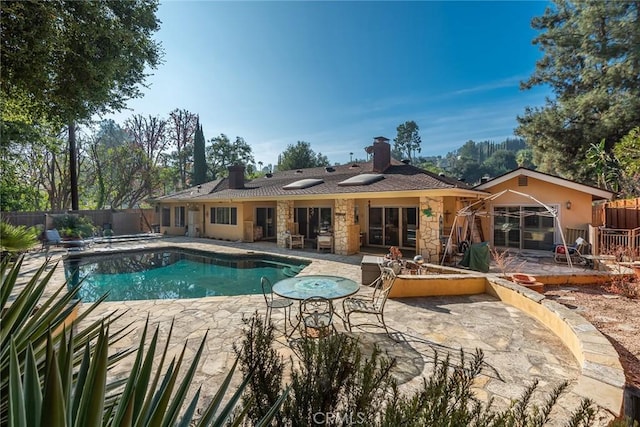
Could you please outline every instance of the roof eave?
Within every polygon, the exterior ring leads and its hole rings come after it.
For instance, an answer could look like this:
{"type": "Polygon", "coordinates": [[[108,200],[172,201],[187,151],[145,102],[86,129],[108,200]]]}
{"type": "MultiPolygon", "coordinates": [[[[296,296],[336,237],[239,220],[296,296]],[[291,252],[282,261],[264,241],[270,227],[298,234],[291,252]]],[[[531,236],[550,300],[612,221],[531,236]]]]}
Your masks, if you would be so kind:
{"type": "Polygon", "coordinates": [[[612,199],[615,193],[610,191],[597,188],[566,179],[550,175],[524,168],[520,168],[493,179],[477,186],[473,187],[475,189],[489,191],[487,190],[516,177],[520,175],[523,175],[537,179],[554,184],[566,187],[592,195],[595,199],[612,199]]]}

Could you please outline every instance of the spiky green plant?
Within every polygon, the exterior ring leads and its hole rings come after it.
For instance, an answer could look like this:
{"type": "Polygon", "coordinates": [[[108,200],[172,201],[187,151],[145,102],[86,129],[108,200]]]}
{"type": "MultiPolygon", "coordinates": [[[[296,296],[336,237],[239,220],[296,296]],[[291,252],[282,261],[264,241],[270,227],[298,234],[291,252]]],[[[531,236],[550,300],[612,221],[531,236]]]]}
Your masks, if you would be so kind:
{"type": "Polygon", "coordinates": [[[32,227],[28,228],[23,226],[16,226],[2,221],[0,224],[0,250],[8,252],[18,252],[30,249],[32,247],[37,244],[37,230],[32,227]]]}
{"type": "MultiPolygon", "coordinates": [[[[43,294],[55,269],[44,263],[21,289],[17,289],[23,257],[14,264],[5,259],[0,266],[2,276],[0,334],[0,425],[19,426],[29,425],[72,426],[142,426],[194,425],[194,414],[199,403],[200,389],[187,404],[186,398],[206,340],[205,336],[193,360],[188,363],[184,360],[186,344],[181,354],[168,362],[167,357],[171,332],[162,351],[157,351],[159,336],[158,327],[146,346],[147,324],[144,329],[137,349],[129,349],[109,355],[109,346],[132,332],[130,325],[117,329],[114,323],[122,314],[115,314],[86,325],[81,323],[101,303],[102,299],[88,307],[70,324],[67,319],[77,312],[79,303],[76,298],[78,287],[65,291],[67,284],[63,284],[51,297],[43,299],[43,294]],[[107,375],[110,368],[135,351],[135,360],[131,369],[121,380],[107,375]],[[181,372],[182,365],[188,365],[185,373],[181,372]]],[[[195,425],[222,425],[231,415],[251,376],[249,372],[237,391],[221,406],[235,370],[237,360],[211,402],[204,408],[195,425]]],[[[281,403],[281,398],[260,423],[268,424],[281,403]]],[[[241,408],[234,420],[234,425],[240,425],[247,408],[241,408]]]]}

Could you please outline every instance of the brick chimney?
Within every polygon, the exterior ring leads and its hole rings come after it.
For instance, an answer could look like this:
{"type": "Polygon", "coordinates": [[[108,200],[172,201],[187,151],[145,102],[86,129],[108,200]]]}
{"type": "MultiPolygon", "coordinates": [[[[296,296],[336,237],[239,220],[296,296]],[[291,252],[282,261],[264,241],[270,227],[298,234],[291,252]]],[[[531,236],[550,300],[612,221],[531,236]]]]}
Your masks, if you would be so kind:
{"type": "Polygon", "coordinates": [[[388,144],[389,139],[381,136],[379,136],[374,138],[374,142],[372,147],[373,155],[373,171],[375,172],[382,173],[390,166],[391,162],[391,150],[389,142],[388,144]]]}
{"type": "Polygon", "coordinates": [[[245,169],[244,165],[235,165],[231,166],[228,166],[229,178],[228,176],[229,182],[229,189],[244,189],[244,171],[245,169]]]}

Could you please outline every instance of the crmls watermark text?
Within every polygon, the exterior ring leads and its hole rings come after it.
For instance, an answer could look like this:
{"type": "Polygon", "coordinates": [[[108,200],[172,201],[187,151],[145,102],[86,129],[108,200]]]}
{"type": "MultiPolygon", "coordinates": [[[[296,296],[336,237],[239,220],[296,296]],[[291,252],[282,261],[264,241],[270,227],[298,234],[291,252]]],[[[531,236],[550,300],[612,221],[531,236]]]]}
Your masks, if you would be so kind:
{"type": "Polygon", "coordinates": [[[313,423],[321,425],[325,424],[329,424],[356,425],[364,425],[366,418],[364,413],[344,413],[322,412],[317,412],[313,414],[313,423]]]}

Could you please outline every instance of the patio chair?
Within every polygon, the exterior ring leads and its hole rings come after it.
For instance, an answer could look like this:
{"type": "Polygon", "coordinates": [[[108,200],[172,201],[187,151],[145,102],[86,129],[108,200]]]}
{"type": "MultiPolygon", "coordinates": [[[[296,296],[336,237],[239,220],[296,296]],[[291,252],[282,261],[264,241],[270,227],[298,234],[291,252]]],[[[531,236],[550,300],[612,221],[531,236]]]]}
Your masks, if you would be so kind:
{"type": "Polygon", "coordinates": [[[383,267],[380,279],[378,285],[375,289],[373,294],[370,298],[360,297],[350,297],[343,300],[343,308],[345,316],[345,326],[350,332],[354,325],[362,326],[366,325],[375,326],[380,326],[384,328],[387,334],[389,334],[384,318],[384,308],[390,292],[397,277],[393,269],[387,267],[383,267]],[[351,322],[351,314],[358,313],[369,315],[375,315],[378,323],[360,323],[356,324],[351,322]]]}
{"type": "Polygon", "coordinates": [[[42,244],[42,249],[48,250],[50,246],[58,246],[62,245],[62,239],[57,229],[52,229],[50,230],[45,230],[41,236],[42,244]]]}
{"type": "Polygon", "coordinates": [[[261,279],[262,292],[266,303],[267,309],[265,324],[269,324],[271,315],[274,308],[279,309],[283,309],[285,317],[284,324],[284,330],[286,335],[287,327],[287,322],[290,322],[290,313],[293,302],[290,300],[282,298],[275,298],[272,289],[271,283],[264,275],[261,279]]]}
{"type": "Polygon", "coordinates": [[[567,255],[567,250],[572,264],[587,264],[587,260],[581,256],[588,251],[589,244],[582,237],[578,237],[574,243],[566,246],[566,250],[564,245],[558,243],[554,248],[554,261],[558,263],[567,263],[568,260],[567,255]]]}
{"type": "Polygon", "coordinates": [[[319,234],[317,237],[317,249],[318,253],[321,249],[328,249],[332,254],[333,252],[333,235],[327,234],[319,234]]]}
{"type": "Polygon", "coordinates": [[[329,299],[316,296],[307,298],[300,303],[300,310],[299,314],[300,324],[300,332],[303,337],[314,338],[320,338],[328,336],[335,332],[335,327],[333,323],[333,305],[329,299]]]}

